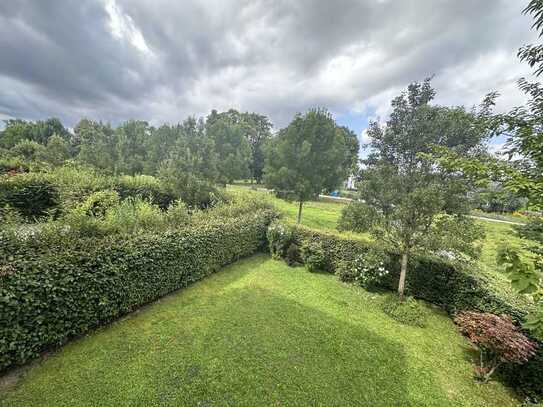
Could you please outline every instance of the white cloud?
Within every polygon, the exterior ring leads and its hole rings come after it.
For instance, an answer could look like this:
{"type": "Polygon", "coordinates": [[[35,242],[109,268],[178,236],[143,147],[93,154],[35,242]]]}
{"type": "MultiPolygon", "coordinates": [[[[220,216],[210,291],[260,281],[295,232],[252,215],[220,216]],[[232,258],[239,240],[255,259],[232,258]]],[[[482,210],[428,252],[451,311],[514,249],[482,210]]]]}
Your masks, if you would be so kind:
{"type": "Polygon", "coordinates": [[[120,40],[126,41],[129,43],[142,53],[149,55],[153,55],[144,38],[141,32],[137,27],[131,17],[123,12],[116,2],[116,0],[104,0],[105,9],[109,17],[109,24],[108,24],[111,34],[116,38],[120,40]]]}

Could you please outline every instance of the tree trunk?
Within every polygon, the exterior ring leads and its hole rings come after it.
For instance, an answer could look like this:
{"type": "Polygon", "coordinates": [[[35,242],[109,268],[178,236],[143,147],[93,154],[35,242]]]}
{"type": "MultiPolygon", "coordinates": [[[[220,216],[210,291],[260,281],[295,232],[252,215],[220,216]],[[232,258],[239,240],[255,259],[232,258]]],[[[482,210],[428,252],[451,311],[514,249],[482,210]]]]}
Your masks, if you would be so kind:
{"type": "Polygon", "coordinates": [[[404,301],[404,296],[405,282],[407,270],[408,257],[408,253],[404,252],[403,254],[402,252],[401,263],[401,269],[398,288],[398,292],[400,300],[400,301],[404,301]]]}
{"type": "Polygon", "coordinates": [[[300,201],[299,204],[298,214],[297,218],[297,222],[299,225],[301,221],[301,217],[303,201],[300,201]]]}

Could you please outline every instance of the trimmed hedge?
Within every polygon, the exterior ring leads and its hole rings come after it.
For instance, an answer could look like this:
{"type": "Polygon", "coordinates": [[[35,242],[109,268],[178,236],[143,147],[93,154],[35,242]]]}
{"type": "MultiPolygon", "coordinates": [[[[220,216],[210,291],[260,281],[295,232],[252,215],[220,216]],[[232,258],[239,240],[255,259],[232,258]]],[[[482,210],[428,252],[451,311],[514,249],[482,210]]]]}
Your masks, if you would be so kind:
{"type": "Polygon", "coordinates": [[[0,258],[0,371],[13,365],[25,363],[49,347],[60,345],[72,337],[83,334],[139,307],[202,278],[243,257],[248,256],[265,247],[267,228],[273,216],[268,210],[241,217],[223,220],[215,219],[183,230],[154,235],[148,234],[130,237],[121,240],[117,237],[89,240],[81,239],[63,248],[36,244],[24,244],[2,240],[4,254],[0,258]],[[4,250],[11,251],[8,256],[4,250]]]}
{"type": "MultiPolygon", "coordinates": [[[[492,291],[482,276],[476,276],[458,268],[453,264],[441,259],[432,257],[417,257],[410,261],[406,283],[406,291],[411,295],[438,305],[451,314],[466,310],[474,310],[498,314],[508,314],[518,323],[526,313],[492,291]]],[[[302,226],[294,226],[276,223],[267,230],[270,250],[275,257],[284,257],[285,250],[291,244],[302,245],[317,244],[324,250],[327,261],[325,271],[335,273],[341,265],[354,260],[358,255],[378,246],[371,242],[349,239],[336,235],[306,228],[302,226]]],[[[523,365],[506,366],[501,373],[505,380],[523,395],[534,399],[543,398],[543,343],[539,343],[538,355],[523,365]]],[[[400,269],[400,256],[395,253],[389,253],[390,261],[385,268],[391,272],[384,281],[382,289],[397,290],[400,269]]]]}

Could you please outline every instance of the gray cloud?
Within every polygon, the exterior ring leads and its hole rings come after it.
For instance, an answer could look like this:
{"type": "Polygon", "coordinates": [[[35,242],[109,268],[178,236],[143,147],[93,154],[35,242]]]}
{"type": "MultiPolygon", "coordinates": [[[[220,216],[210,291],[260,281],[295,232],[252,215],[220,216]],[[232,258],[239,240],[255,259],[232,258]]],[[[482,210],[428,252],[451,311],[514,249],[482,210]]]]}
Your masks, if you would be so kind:
{"type": "Polygon", "coordinates": [[[362,115],[386,115],[389,98],[412,81],[434,74],[440,103],[474,104],[489,90],[502,91],[501,109],[523,102],[514,81],[530,71],[515,58],[517,47],[535,40],[535,34],[529,30],[530,19],[521,15],[523,2],[475,0],[343,0],[333,1],[245,0],[185,1],[181,2],[132,0],[58,1],[18,0],[0,3],[0,115],[33,119],[56,115],[71,125],[82,116],[117,122],[130,118],[143,118],[155,123],[181,120],[189,114],[203,115],[212,108],[224,109],[231,107],[265,113],[279,126],[286,124],[294,113],[316,105],[326,106],[338,113],[356,112],[362,115]]]}

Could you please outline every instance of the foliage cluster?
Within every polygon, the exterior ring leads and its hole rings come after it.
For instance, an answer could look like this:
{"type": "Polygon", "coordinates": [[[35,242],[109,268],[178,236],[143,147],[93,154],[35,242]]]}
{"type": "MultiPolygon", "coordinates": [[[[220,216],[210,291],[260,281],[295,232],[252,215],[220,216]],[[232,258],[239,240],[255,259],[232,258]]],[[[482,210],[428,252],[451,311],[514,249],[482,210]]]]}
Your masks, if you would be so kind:
{"type": "Polygon", "coordinates": [[[293,121],[266,145],[266,158],[264,170],[264,182],[270,188],[276,191],[277,195],[282,198],[295,200],[299,203],[298,218],[300,224],[303,203],[317,196],[324,191],[333,191],[353,172],[358,163],[358,142],[354,133],[347,128],[337,126],[330,113],[323,109],[311,109],[304,115],[299,114],[294,117],[293,121]]]}
{"type": "MultiPolygon", "coordinates": [[[[301,257],[307,269],[312,272],[326,271],[327,267],[327,261],[326,254],[320,242],[307,241],[302,244],[301,249],[301,257]]],[[[287,254],[288,256],[288,249],[287,254]]]]}
{"type": "Polygon", "coordinates": [[[480,351],[480,363],[476,370],[476,376],[483,381],[487,381],[497,368],[503,363],[523,364],[536,354],[537,345],[524,335],[513,323],[511,317],[504,315],[500,316],[488,313],[468,312],[459,313],[455,318],[455,322],[459,327],[460,332],[480,351]]]}
{"type": "Polygon", "coordinates": [[[385,279],[389,273],[385,266],[390,262],[389,256],[383,251],[376,248],[369,248],[366,252],[357,256],[351,261],[344,261],[339,264],[336,273],[341,281],[355,283],[367,289],[382,287],[385,279]]]}
{"type": "Polygon", "coordinates": [[[426,326],[427,322],[427,312],[423,307],[420,302],[412,297],[407,297],[404,301],[400,301],[397,297],[391,296],[387,296],[382,305],[383,312],[395,320],[403,324],[422,328],[426,326]]]}
{"type": "Polygon", "coordinates": [[[399,252],[402,257],[402,265],[398,288],[399,295],[403,298],[409,257],[421,252],[456,251],[452,254],[472,255],[473,251],[472,243],[480,237],[480,232],[466,216],[470,209],[469,192],[473,190],[471,180],[459,173],[438,166],[426,156],[435,145],[453,150],[464,156],[479,156],[484,153],[484,142],[490,135],[487,124],[494,99],[493,95],[488,96],[478,110],[469,111],[462,107],[447,107],[430,104],[436,93],[428,79],[421,83],[413,83],[400,95],[391,101],[392,112],[386,124],[371,122],[368,132],[371,142],[371,151],[359,175],[361,180],[358,184],[359,199],[348,206],[339,225],[342,229],[369,233],[382,244],[399,252]]]}

